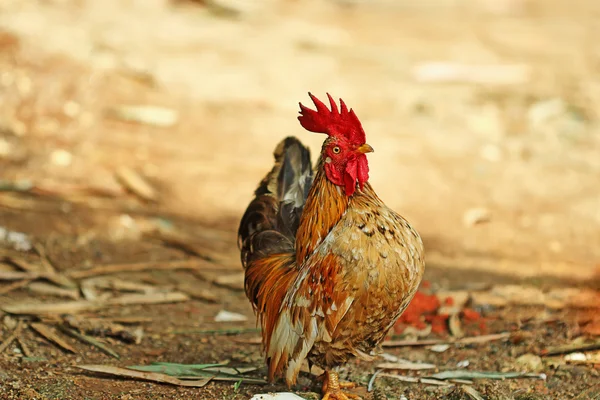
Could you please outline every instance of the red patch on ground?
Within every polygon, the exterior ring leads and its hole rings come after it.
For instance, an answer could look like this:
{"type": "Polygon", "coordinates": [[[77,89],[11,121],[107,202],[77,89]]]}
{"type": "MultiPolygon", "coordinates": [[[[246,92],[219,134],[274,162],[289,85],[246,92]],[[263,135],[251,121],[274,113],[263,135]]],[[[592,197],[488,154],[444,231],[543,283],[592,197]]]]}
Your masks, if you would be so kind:
{"type": "MultiPolygon", "coordinates": [[[[439,314],[440,306],[454,306],[454,299],[450,297],[441,300],[434,294],[426,294],[418,290],[413,299],[394,327],[394,333],[399,334],[410,326],[423,331],[429,324],[433,333],[443,336],[449,334],[448,325],[449,314],[439,314]]],[[[464,308],[460,313],[461,322],[474,328],[475,334],[487,333],[487,328],[486,319],[481,316],[478,312],[469,308],[464,308]]],[[[430,288],[430,282],[423,282],[420,290],[430,288]]]]}

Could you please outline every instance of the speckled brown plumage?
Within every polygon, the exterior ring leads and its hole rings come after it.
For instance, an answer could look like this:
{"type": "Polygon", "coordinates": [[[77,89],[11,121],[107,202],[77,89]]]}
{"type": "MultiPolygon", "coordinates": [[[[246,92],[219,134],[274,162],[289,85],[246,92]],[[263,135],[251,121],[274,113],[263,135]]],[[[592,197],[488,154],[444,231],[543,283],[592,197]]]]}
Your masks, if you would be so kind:
{"type": "MultiPolygon", "coordinates": [[[[346,138],[328,133],[313,178],[308,151],[297,139],[288,138],[277,147],[275,154],[276,164],[260,185],[240,224],[239,239],[246,276],[246,293],[255,309],[261,324],[270,380],[283,375],[288,385],[294,385],[302,363],[306,360],[325,369],[331,382],[337,382],[336,369],[354,356],[368,360],[411,300],[421,280],[424,268],[423,245],[419,236],[406,220],[383,203],[366,180],[366,171],[351,172],[350,168],[366,168],[366,159],[353,164],[349,161],[339,169],[334,154],[348,152],[348,159],[372,150],[363,140],[345,142],[346,138]],[[351,179],[357,179],[355,186],[348,189],[347,170],[351,179]]],[[[325,394],[328,399],[346,399],[337,385],[335,391],[325,394]]]]}

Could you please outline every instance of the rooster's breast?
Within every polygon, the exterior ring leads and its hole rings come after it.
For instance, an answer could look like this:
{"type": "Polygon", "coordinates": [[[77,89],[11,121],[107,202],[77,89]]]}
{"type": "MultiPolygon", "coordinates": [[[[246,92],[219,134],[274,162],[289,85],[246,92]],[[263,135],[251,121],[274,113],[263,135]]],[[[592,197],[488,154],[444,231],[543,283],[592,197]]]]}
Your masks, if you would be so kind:
{"type": "Polygon", "coordinates": [[[347,294],[353,299],[351,306],[331,336],[331,341],[322,341],[315,344],[310,356],[313,362],[323,367],[331,367],[345,363],[352,356],[366,357],[383,339],[388,331],[400,316],[414,295],[422,277],[424,266],[422,241],[418,234],[405,219],[381,203],[369,200],[371,207],[350,207],[342,219],[327,237],[323,251],[328,251],[336,257],[340,266],[340,272],[336,278],[335,290],[347,294]]]}

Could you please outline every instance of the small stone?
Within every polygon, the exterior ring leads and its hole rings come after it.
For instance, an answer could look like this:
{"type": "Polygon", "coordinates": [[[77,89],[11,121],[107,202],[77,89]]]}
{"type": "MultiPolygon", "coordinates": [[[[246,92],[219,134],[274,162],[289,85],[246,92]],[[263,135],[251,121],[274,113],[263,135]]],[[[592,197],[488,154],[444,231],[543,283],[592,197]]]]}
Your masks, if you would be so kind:
{"type": "Polygon", "coordinates": [[[80,114],[81,109],[81,105],[77,103],[72,101],[67,101],[63,106],[63,111],[65,115],[71,118],[74,118],[80,114]]]}
{"type": "Polygon", "coordinates": [[[463,223],[467,226],[473,226],[482,223],[490,221],[490,213],[488,209],[484,208],[473,208],[466,211],[463,216],[463,223]]]}
{"type": "Polygon", "coordinates": [[[562,244],[560,242],[556,241],[553,241],[549,243],[549,250],[554,253],[558,253],[562,252],[563,248],[562,244]]]}
{"type": "Polygon", "coordinates": [[[441,353],[444,352],[450,348],[450,345],[446,344],[437,344],[432,346],[428,349],[430,350],[437,353],[441,353]]]}
{"type": "Polygon", "coordinates": [[[25,124],[21,121],[17,120],[13,120],[10,125],[11,132],[16,136],[19,137],[24,137],[27,132],[27,128],[25,124]]]}
{"type": "Polygon", "coordinates": [[[502,157],[502,153],[501,149],[497,146],[495,145],[490,144],[483,146],[480,150],[480,156],[487,161],[493,162],[497,162],[501,161],[502,157]]]}
{"type": "Polygon", "coordinates": [[[238,313],[230,312],[225,310],[221,310],[214,318],[215,322],[242,322],[247,320],[246,316],[238,313]]]}
{"type": "Polygon", "coordinates": [[[565,102],[560,98],[553,98],[540,101],[533,104],[528,111],[528,120],[532,128],[540,128],[550,121],[560,116],[566,112],[567,106],[565,102]]]}
{"type": "Polygon", "coordinates": [[[65,150],[59,149],[54,151],[53,151],[50,156],[50,161],[51,159],[52,164],[63,167],[66,167],[71,165],[73,157],[71,153],[65,150]]]}
{"type": "Polygon", "coordinates": [[[566,361],[572,361],[570,362],[577,361],[585,361],[587,360],[587,356],[583,353],[579,352],[575,352],[577,353],[571,353],[564,356],[566,357],[564,357],[566,361]]]}
{"type": "Polygon", "coordinates": [[[543,363],[541,357],[533,354],[528,353],[522,355],[515,360],[515,364],[519,369],[524,370],[528,372],[537,372],[543,370],[543,363]]]}
{"type": "Polygon", "coordinates": [[[4,139],[0,138],[0,158],[5,158],[9,156],[12,152],[13,150],[13,146],[9,142],[4,139]]]}
{"type": "Polygon", "coordinates": [[[282,392],[278,393],[274,393],[258,394],[253,396],[250,400],[304,400],[304,398],[300,397],[295,394],[288,392],[282,392]]]}

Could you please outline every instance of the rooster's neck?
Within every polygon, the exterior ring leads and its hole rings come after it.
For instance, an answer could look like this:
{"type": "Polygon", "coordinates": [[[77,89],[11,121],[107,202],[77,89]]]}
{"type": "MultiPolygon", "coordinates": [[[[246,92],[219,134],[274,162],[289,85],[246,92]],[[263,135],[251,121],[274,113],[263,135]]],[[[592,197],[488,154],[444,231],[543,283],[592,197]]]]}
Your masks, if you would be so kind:
{"type": "Polygon", "coordinates": [[[324,168],[324,163],[320,160],[314,180],[307,197],[296,236],[296,252],[298,265],[302,265],[305,261],[328,234],[332,228],[336,225],[348,207],[349,199],[346,195],[343,188],[332,183],[327,177],[324,168]]]}

